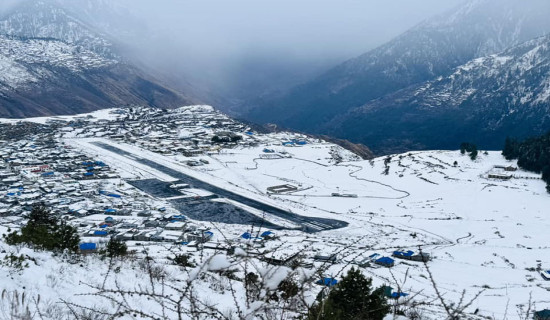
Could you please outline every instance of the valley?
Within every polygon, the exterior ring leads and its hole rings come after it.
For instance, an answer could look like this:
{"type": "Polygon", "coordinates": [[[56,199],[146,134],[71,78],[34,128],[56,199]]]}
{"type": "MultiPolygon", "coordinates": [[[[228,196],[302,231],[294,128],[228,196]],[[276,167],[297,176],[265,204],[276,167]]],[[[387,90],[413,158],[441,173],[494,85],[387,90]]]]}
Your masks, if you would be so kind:
{"type": "MultiPolygon", "coordinates": [[[[127,242],[130,248],[146,247],[149,255],[162,264],[175,248],[187,254],[200,265],[205,256],[217,256],[231,246],[285,260],[299,251],[303,271],[322,269],[322,273],[338,279],[351,266],[357,266],[378,285],[389,285],[411,295],[409,301],[436,301],[435,292],[423,263],[393,258],[395,264],[389,269],[365,262],[374,254],[389,257],[397,250],[420,251],[430,255],[429,270],[447,301],[459,301],[465,289],[465,300],[479,296],[465,311],[472,317],[501,319],[508,310],[517,310],[531,302],[537,308],[548,306],[547,294],[550,286],[539,274],[549,266],[546,230],[549,224],[546,215],[550,200],[540,176],[520,169],[509,173],[499,168],[518,167],[514,161],[507,161],[497,152],[482,152],[475,161],[457,151],[421,151],[364,160],[336,145],[290,132],[263,134],[255,132],[209,107],[182,107],[169,112],[143,108],[103,112],[88,116],[35,119],[52,127],[56,141],[73,152],[106,164],[116,174],[106,180],[77,180],[81,186],[100,184],[99,190],[107,190],[122,197],[111,197],[97,191],[89,195],[69,195],[60,209],[79,230],[83,241],[105,246],[105,238],[93,236],[94,230],[103,230],[127,242]],[[212,136],[241,136],[236,142],[213,143],[212,136]],[[278,236],[274,239],[252,236],[269,230],[278,236]],[[97,229],[108,217],[113,217],[116,223],[97,229]],[[185,217],[181,227],[172,228],[180,215],[185,217]],[[336,257],[329,263],[318,260],[320,256],[336,257]],[[509,175],[510,180],[499,180],[490,176],[509,175]],[[167,215],[174,217],[171,222],[165,220],[167,215]]],[[[35,291],[52,299],[86,291],[86,287],[59,285],[54,293],[45,294],[49,284],[35,286],[35,291]]],[[[10,211],[27,210],[29,204],[47,195],[24,200],[22,195],[10,195],[9,185],[4,197],[16,199],[2,206],[10,211]]],[[[438,303],[418,307],[426,319],[440,319],[443,311],[438,303]]],[[[46,162],[54,173],[36,180],[56,184],[68,179],[56,172],[56,166],[46,162]]],[[[43,268],[37,264],[12,275],[21,286],[30,273],[43,268]]],[[[2,228],[17,228],[22,221],[9,214],[2,217],[2,228]]],[[[305,292],[312,298],[323,288],[314,284],[305,292]]],[[[225,293],[220,296],[223,305],[229,309],[233,303],[225,293]]],[[[33,174],[16,175],[20,182],[33,181],[33,174]]],[[[38,144],[43,138],[35,135],[24,138],[31,143],[38,144]]],[[[81,263],[90,267],[99,263],[90,256],[81,263]]],[[[242,258],[229,257],[230,265],[242,258]]],[[[68,275],[76,280],[79,272],[68,275]]],[[[100,281],[97,274],[89,281],[100,281]]],[[[20,149],[19,158],[28,153],[20,149]]],[[[273,270],[287,267],[269,266],[273,270]]]]}

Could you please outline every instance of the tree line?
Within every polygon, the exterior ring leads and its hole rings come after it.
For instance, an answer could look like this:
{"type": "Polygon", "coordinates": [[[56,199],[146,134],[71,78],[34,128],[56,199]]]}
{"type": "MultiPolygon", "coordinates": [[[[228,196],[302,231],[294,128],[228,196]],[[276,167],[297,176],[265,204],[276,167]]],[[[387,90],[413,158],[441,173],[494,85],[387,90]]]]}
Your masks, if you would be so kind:
{"type": "Polygon", "coordinates": [[[547,184],[547,190],[550,194],[550,131],[544,135],[535,137],[528,138],[522,141],[508,137],[506,139],[502,154],[507,160],[512,160],[517,159],[519,168],[538,173],[542,173],[542,178],[547,184]]]}

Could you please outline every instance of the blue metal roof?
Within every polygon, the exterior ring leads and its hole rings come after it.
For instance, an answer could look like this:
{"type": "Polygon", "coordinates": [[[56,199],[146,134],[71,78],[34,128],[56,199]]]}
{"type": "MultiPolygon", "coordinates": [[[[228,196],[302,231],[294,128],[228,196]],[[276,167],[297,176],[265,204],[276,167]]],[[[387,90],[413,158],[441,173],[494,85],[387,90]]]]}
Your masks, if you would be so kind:
{"type": "Polygon", "coordinates": [[[273,234],[274,233],[270,231],[266,231],[262,233],[261,236],[262,237],[264,237],[269,236],[273,234]]]}
{"type": "Polygon", "coordinates": [[[326,277],[324,278],[319,280],[315,283],[326,286],[331,287],[337,284],[338,282],[338,280],[331,278],[326,277]]]}
{"type": "Polygon", "coordinates": [[[383,257],[378,259],[375,262],[382,264],[386,264],[389,265],[394,263],[396,261],[388,257],[383,257]]]}
{"type": "Polygon", "coordinates": [[[251,239],[252,237],[252,235],[248,232],[246,232],[242,234],[241,237],[241,238],[246,239],[251,239]]]}
{"type": "Polygon", "coordinates": [[[406,251],[395,251],[394,250],[393,255],[397,256],[410,257],[414,255],[414,252],[410,250],[406,251]]]}
{"type": "Polygon", "coordinates": [[[107,235],[108,233],[109,232],[105,231],[96,230],[95,232],[94,230],[94,235],[107,235]]]}
{"type": "Polygon", "coordinates": [[[93,250],[97,249],[97,247],[96,243],[81,243],[79,247],[81,251],[82,250],[93,250]]]}
{"type": "Polygon", "coordinates": [[[391,295],[392,299],[393,298],[405,297],[409,295],[408,293],[398,292],[393,292],[391,295]]]}

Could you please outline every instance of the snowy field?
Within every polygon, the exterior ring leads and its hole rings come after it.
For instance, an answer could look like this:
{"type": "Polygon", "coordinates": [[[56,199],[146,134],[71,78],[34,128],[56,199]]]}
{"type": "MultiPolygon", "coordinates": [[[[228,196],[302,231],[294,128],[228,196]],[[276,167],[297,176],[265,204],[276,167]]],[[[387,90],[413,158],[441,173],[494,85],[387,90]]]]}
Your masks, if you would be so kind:
{"type": "Polygon", "coordinates": [[[49,121],[53,121],[57,120],[62,121],[67,121],[76,120],[80,118],[85,118],[89,121],[108,120],[114,120],[119,118],[120,114],[114,112],[121,109],[115,108],[110,108],[108,109],[103,109],[84,114],[72,115],[52,116],[38,117],[34,117],[22,119],[0,118],[0,123],[9,123],[14,124],[22,121],[43,124],[47,123],[49,121]]]}
{"type": "MultiPolygon", "coordinates": [[[[331,267],[330,272],[336,277],[349,266],[345,263],[376,253],[389,256],[394,249],[421,249],[435,257],[428,265],[446,299],[458,302],[464,289],[468,299],[482,291],[481,295],[470,307],[470,312],[478,308],[478,314],[499,319],[517,317],[517,308],[527,304],[531,296],[537,309],[550,308],[550,284],[541,278],[538,269],[550,267],[548,208],[550,204],[550,196],[546,193],[544,183],[533,174],[519,170],[513,173],[517,178],[506,181],[486,178],[489,172],[495,172],[494,165],[517,165],[507,161],[497,152],[481,153],[475,162],[456,151],[426,151],[392,156],[389,162],[384,158],[335,164],[330,161],[334,145],[323,143],[289,147],[275,146],[271,148],[285,157],[277,159],[261,159],[262,150],[267,146],[232,149],[208,156],[209,164],[196,168],[183,165],[183,156],[164,156],[104,139],[100,139],[142,157],[147,157],[198,178],[234,191],[302,214],[342,220],[350,223],[347,228],[308,235],[290,230],[281,237],[289,247],[302,248],[305,239],[310,243],[305,250],[325,254],[338,253],[342,262],[331,267]],[[267,194],[267,186],[289,184],[299,187],[297,191],[286,194],[267,194]],[[354,195],[354,197],[334,197],[333,193],[354,195]],[[386,161],[389,166],[388,175],[383,174],[386,161]]],[[[398,260],[394,268],[363,268],[364,272],[374,278],[377,285],[399,282],[405,292],[416,293],[425,300],[436,299],[423,263],[398,260]]],[[[170,177],[122,156],[100,150],[91,143],[99,139],[73,139],[65,142],[103,157],[122,172],[127,178],[150,177],[170,181],[170,177]]],[[[438,319],[437,310],[428,310],[426,315],[438,319]]],[[[232,234],[232,225],[223,225],[223,231],[232,234]]]]}
{"type": "MultiPolygon", "coordinates": [[[[325,269],[322,274],[340,279],[351,266],[360,267],[362,272],[372,278],[375,286],[388,285],[407,293],[414,301],[423,303],[418,309],[424,319],[438,320],[445,317],[430,278],[431,274],[447,304],[465,302],[479,295],[465,310],[471,319],[521,319],[520,313],[532,303],[531,310],[550,308],[550,283],[542,280],[541,271],[550,269],[549,196],[539,175],[520,170],[507,172],[499,167],[518,166],[514,161],[507,161],[497,152],[480,153],[475,161],[457,151],[424,151],[364,160],[336,145],[294,133],[257,134],[207,106],[190,106],[163,114],[142,108],[126,114],[131,120],[120,125],[121,110],[103,110],[86,115],[34,118],[25,120],[45,124],[55,120],[79,120],[84,118],[91,123],[82,128],[61,127],[56,135],[62,144],[73,147],[113,168],[119,178],[102,180],[103,184],[121,191],[126,196],[118,200],[122,206],[131,206],[133,201],[176,213],[175,198],[211,195],[207,191],[195,188],[150,194],[135,188],[132,180],[150,180],[163,188],[175,184],[181,174],[266,205],[304,217],[302,221],[265,212],[228,198],[213,199],[211,203],[231,205],[284,229],[274,231],[278,238],[263,242],[261,250],[266,257],[283,260],[294,255],[303,256],[304,266],[293,271],[294,280],[314,277],[316,269],[325,269]],[[430,254],[433,259],[426,264],[397,258],[392,268],[367,266],[362,263],[372,254],[390,257],[395,250],[411,250],[430,254]],[[231,127],[243,140],[229,147],[212,144],[210,137],[231,127]],[[195,138],[201,140],[202,155],[186,157],[183,152],[161,152],[162,149],[190,143],[195,138]],[[319,228],[307,233],[299,229],[317,218],[346,223],[344,228],[319,228]],[[314,260],[316,255],[337,257],[336,263],[330,265],[314,260]],[[490,179],[489,175],[511,175],[511,180],[490,179]],[[180,122],[165,127],[167,120],[180,122]],[[109,139],[109,135],[118,135],[117,140],[109,139]]],[[[206,220],[191,222],[211,230],[213,235],[205,250],[169,242],[128,241],[129,248],[140,258],[146,254],[164,268],[163,277],[172,283],[193,283],[198,298],[229,314],[236,312],[235,300],[244,313],[252,315],[257,312],[254,305],[247,305],[242,281],[231,281],[219,271],[224,268],[235,268],[236,278],[244,278],[243,267],[250,261],[267,286],[276,286],[291,271],[286,267],[277,267],[255,259],[248,259],[244,251],[231,257],[220,253],[218,246],[229,245],[257,250],[256,243],[240,236],[251,231],[252,225],[235,224],[236,219],[206,220]],[[188,254],[195,267],[185,269],[173,265],[167,258],[176,254],[188,254]]],[[[116,266],[117,274],[111,274],[106,263],[92,254],[75,264],[63,257],[0,244],[3,254],[27,255],[32,258],[27,268],[16,270],[1,262],[0,274],[5,280],[3,290],[19,290],[52,306],[68,303],[107,310],[115,307],[92,293],[100,286],[114,287],[123,283],[129,291],[148,282],[142,259],[132,259],[116,266]]],[[[75,219],[81,232],[106,220],[106,214],[94,214],[75,219]]],[[[160,312],[157,304],[133,296],[128,303],[152,313],[160,312]]],[[[303,299],[311,304],[322,288],[310,279],[303,299]]],[[[22,218],[15,216],[2,219],[0,234],[17,227],[22,218]]],[[[122,218],[127,223],[143,224],[144,218],[135,215],[122,218]]],[[[82,240],[104,245],[107,239],[88,237],[86,233],[82,240]]],[[[161,235],[177,238],[183,232],[165,229],[161,235]]],[[[183,201],[179,211],[190,218],[191,210],[183,201]]],[[[132,227],[118,227],[117,232],[133,233],[132,227]]],[[[72,203],[69,209],[77,210],[87,203],[72,203]]],[[[0,120],[14,124],[21,120],[0,120]]],[[[81,181],[92,186],[94,181],[81,181]]]]}

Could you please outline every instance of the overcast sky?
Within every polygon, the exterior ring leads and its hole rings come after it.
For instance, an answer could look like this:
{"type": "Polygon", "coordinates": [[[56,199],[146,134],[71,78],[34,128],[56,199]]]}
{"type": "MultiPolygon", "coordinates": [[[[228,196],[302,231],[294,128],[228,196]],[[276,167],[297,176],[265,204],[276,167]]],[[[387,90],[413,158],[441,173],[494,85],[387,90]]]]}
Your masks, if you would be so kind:
{"type": "Polygon", "coordinates": [[[323,71],[336,64],[359,55],[387,41],[417,24],[423,20],[452,8],[465,0],[192,0],[110,0],[124,2],[133,8],[137,16],[146,20],[158,44],[153,43],[145,48],[148,52],[144,55],[172,68],[180,67],[187,73],[223,83],[245,80],[256,75],[269,74],[275,84],[277,75],[283,83],[287,74],[299,82],[313,73],[323,71]],[[273,71],[280,70],[280,76],[273,71]]]}
{"type": "MultiPolygon", "coordinates": [[[[448,10],[466,0],[49,0],[63,2],[68,6],[86,8],[88,3],[101,2],[113,7],[123,6],[122,15],[111,15],[117,19],[116,27],[129,28],[139,37],[130,39],[131,53],[156,68],[168,70],[175,74],[183,74],[186,79],[201,80],[219,85],[228,85],[227,91],[242,86],[239,82],[255,82],[273,85],[304,81],[317,74],[337,64],[361,54],[385,42],[430,17],[448,10]],[[128,8],[132,11],[131,15],[123,14],[128,8]],[[123,19],[132,15],[138,19],[123,19]]],[[[19,2],[24,0],[0,0],[0,10],[19,2]]],[[[98,16],[102,14],[94,12],[91,16],[98,16]]]]}
{"type": "Polygon", "coordinates": [[[199,52],[202,55],[221,55],[240,54],[244,51],[283,51],[288,54],[316,59],[315,56],[344,58],[355,56],[380,44],[429,17],[456,6],[462,0],[193,0],[124,0],[129,3],[158,30],[162,30],[165,35],[174,36],[173,42],[186,44],[188,50],[199,52]]]}

